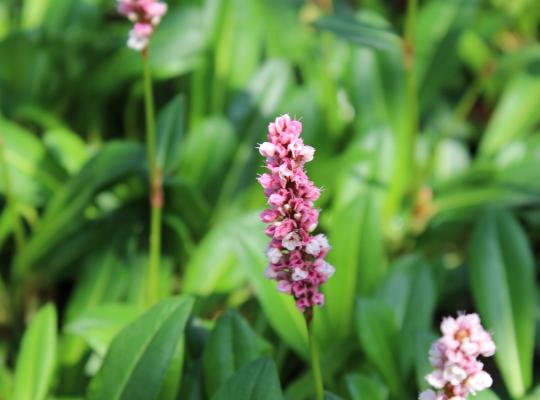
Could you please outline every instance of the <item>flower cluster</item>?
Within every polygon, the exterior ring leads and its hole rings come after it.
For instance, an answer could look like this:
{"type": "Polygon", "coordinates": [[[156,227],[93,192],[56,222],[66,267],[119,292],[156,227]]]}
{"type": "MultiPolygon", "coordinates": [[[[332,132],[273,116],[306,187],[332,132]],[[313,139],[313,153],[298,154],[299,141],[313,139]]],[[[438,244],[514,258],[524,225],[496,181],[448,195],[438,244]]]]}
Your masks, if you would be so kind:
{"type": "Polygon", "coordinates": [[[167,4],[158,0],[118,0],[118,11],[134,23],[134,28],[129,32],[128,47],[138,51],[145,50],[148,46],[151,37],[155,29],[167,11],[167,4]]]}
{"type": "Polygon", "coordinates": [[[465,400],[469,394],[474,394],[491,386],[492,382],[491,376],[483,370],[483,364],[476,358],[480,356],[489,357],[495,353],[496,348],[490,333],[483,329],[478,314],[462,314],[455,318],[449,317],[444,319],[441,324],[442,337],[432,344],[429,354],[430,363],[436,370],[425,377],[428,383],[438,391],[426,390],[419,395],[419,400],[465,400]]]}
{"type": "Polygon", "coordinates": [[[268,142],[260,144],[259,151],[267,160],[266,166],[269,172],[261,175],[258,180],[264,189],[270,208],[262,212],[260,216],[262,221],[269,224],[265,231],[272,239],[267,252],[269,263],[266,273],[267,278],[276,280],[280,291],[294,296],[297,307],[303,312],[309,312],[314,305],[323,305],[325,296],[318,289],[334,274],[335,268],[323,260],[330,248],[327,239],[323,234],[311,235],[318,224],[319,211],[312,204],[320,197],[320,191],[307,176],[304,170],[304,164],[312,160],[315,152],[313,147],[305,145],[300,137],[302,129],[301,123],[285,114],[279,117],[269,125],[268,142]]]}

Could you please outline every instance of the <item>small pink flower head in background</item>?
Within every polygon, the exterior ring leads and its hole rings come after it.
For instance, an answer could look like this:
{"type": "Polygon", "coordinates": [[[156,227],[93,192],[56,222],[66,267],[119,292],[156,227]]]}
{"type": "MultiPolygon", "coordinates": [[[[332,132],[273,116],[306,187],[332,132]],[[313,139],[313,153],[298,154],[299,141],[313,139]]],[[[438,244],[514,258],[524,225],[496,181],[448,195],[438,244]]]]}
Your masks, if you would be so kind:
{"type": "Polygon", "coordinates": [[[478,356],[489,357],[495,353],[496,347],[489,332],[482,327],[478,314],[461,314],[456,318],[449,317],[442,319],[441,328],[443,336],[434,342],[429,352],[429,360],[435,370],[426,376],[426,380],[435,390],[426,390],[420,394],[419,400],[466,400],[469,394],[474,394],[488,388],[492,385],[492,377],[483,370],[483,363],[477,360],[478,356]]]}
{"type": "Polygon", "coordinates": [[[125,16],[134,23],[133,29],[129,32],[128,47],[138,51],[144,51],[148,47],[151,37],[155,30],[155,27],[160,23],[161,19],[167,11],[167,4],[158,0],[118,0],[118,9],[119,13],[125,16]]]}
{"type": "Polygon", "coordinates": [[[315,152],[313,147],[305,145],[300,136],[302,129],[301,123],[285,114],[279,117],[269,125],[268,140],[259,146],[259,153],[266,158],[266,167],[269,172],[259,176],[258,181],[264,189],[270,208],[262,212],[260,217],[263,222],[269,224],[265,231],[272,239],[267,252],[269,263],[265,276],[278,282],[278,290],[292,295],[298,308],[310,317],[314,305],[324,305],[324,296],[319,289],[335,272],[335,268],[323,260],[330,248],[327,238],[322,234],[312,235],[318,224],[319,211],[314,208],[314,203],[319,197],[320,191],[306,175],[304,164],[312,160],[315,152]]]}

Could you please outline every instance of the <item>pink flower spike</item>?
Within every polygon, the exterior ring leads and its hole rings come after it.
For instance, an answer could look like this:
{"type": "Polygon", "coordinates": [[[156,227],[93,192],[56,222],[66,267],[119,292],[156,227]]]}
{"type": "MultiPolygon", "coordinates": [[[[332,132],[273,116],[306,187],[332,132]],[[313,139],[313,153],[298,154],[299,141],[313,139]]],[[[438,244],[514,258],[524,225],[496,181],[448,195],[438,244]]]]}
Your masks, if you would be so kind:
{"type": "Polygon", "coordinates": [[[129,32],[128,47],[138,51],[142,51],[146,50],[149,44],[156,27],[160,22],[167,10],[167,4],[158,0],[118,0],[117,8],[119,13],[125,16],[134,23],[133,29],[129,32]]]}
{"type": "Polygon", "coordinates": [[[493,382],[491,376],[483,370],[483,363],[476,359],[480,356],[492,356],[495,352],[495,344],[491,338],[491,334],[482,327],[478,314],[459,314],[457,318],[448,317],[443,319],[441,326],[442,337],[433,343],[429,352],[429,360],[435,370],[426,376],[427,382],[438,391],[430,390],[422,392],[419,396],[419,400],[465,400],[469,394],[474,395],[478,392],[489,388],[493,382]]]}
{"type": "Polygon", "coordinates": [[[330,249],[327,238],[323,234],[311,235],[318,225],[319,212],[312,203],[320,197],[320,191],[307,176],[304,169],[305,163],[312,161],[315,151],[313,147],[305,145],[300,136],[302,129],[302,124],[285,113],[268,126],[268,141],[261,144],[258,148],[260,154],[266,158],[266,167],[269,172],[258,177],[259,182],[265,191],[269,208],[260,214],[261,220],[269,225],[264,232],[272,238],[267,254],[270,264],[265,273],[266,277],[278,281],[278,290],[292,295],[299,310],[306,313],[306,317],[311,316],[313,306],[324,304],[324,297],[319,288],[335,273],[335,268],[323,260],[330,249]]]}

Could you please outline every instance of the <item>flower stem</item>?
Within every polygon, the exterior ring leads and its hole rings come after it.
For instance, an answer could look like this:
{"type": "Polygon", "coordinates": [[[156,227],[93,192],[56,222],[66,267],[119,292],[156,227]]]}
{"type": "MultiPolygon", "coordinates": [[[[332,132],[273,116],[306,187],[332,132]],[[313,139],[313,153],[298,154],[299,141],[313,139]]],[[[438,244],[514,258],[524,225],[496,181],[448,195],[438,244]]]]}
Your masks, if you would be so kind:
{"type": "Polygon", "coordinates": [[[322,376],[320,368],[319,355],[315,338],[313,334],[312,324],[313,316],[313,309],[308,309],[304,314],[308,334],[309,346],[311,361],[311,368],[314,381],[316,400],[324,400],[324,392],[322,376]]]}
{"type": "Polygon", "coordinates": [[[157,163],[156,154],[156,134],[154,105],[152,83],[148,53],[148,48],[143,52],[144,76],[144,86],[146,129],[146,140],[149,174],[149,182],[151,213],[150,236],[149,241],[150,249],[148,279],[148,304],[151,305],[158,301],[159,294],[159,277],[161,242],[161,222],[163,202],[163,196],[162,173],[161,169],[157,163]]]}
{"type": "Polygon", "coordinates": [[[25,240],[24,228],[18,214],[16,200],[13,195],[9,171],[9,167],[5,153],[5,147],[3,137],[0,133],[0,166],[3,172],[2,176],[4,183],[4,191],[7,205],[11,213],[14,231],[15,243],[19,254],[23,251],[25,240]]]}

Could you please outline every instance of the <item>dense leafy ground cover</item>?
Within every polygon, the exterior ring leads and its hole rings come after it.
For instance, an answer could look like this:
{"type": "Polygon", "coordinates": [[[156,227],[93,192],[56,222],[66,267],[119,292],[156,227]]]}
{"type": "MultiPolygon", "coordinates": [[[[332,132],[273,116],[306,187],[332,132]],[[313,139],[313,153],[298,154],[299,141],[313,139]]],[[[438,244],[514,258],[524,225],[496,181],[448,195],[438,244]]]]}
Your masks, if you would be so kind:
{"type": "Polygon", "coordinates": [[[443,315],[477,311],[492,334],[499,350],[485,368],[494,376],[494,387],[478,399],[538,399],[538,373],[538,247],[540,243],[540,47],[538,43],[540,12],[537,0],[445,0],[399,1],[173,0],[152,41],[151,62],[157,113],[157,163],[163,169],[164,200],[159,303],[149,310],[146,296],[150,221],[141,56],[125,46],[129,24],[116,13],[113,0],[9,0],[0,4],[0,261],[0,400],[78,399],[308,399],[313,396],[305,322],[292,301],[264,277],[266,240],[258,214],[266,201],[255,179],[264,169],[255,145],[265,140],[267,123],[285,111],[302,119],[305,141],[318,150],[307,171],[322,189],[320,232],[326,233],[333,247],[328,258],[338,271],[325,287],[326,305],[315,313],[314,326],[328,398],[359,399],[415,399],[430,368],[426,354],[443,315]]]}

